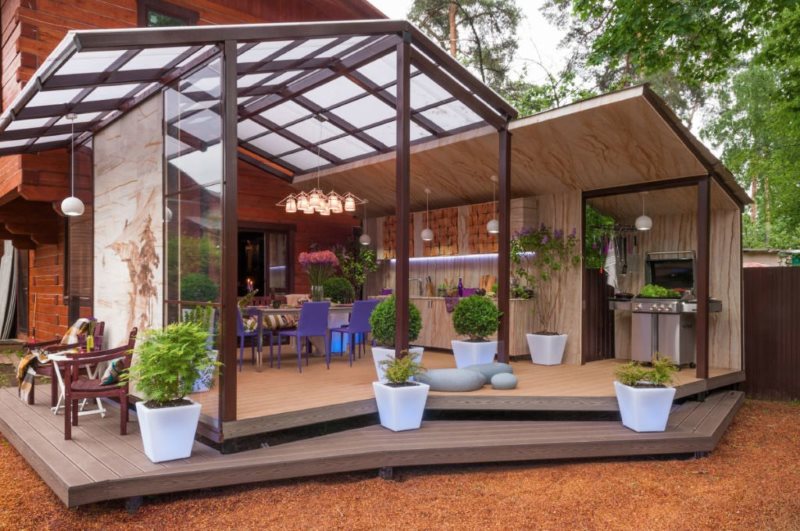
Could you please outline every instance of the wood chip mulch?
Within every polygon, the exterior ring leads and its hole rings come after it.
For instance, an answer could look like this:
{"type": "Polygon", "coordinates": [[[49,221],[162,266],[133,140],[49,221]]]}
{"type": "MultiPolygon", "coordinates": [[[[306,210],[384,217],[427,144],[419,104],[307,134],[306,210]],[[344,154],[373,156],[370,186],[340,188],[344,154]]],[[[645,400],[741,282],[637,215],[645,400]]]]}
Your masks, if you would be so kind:
{"type": "Polygon", "coordinates": [[[395,481],[380,480],[374,472],[232,487],[147,498],[137,514],[128,515],[121,500],[67,510],[12,447],[0,437],[0,529],[270,529],[676,529],[777,529],[800,530],[800,404],[747,400],[716,450],[706,459],[635,459],[501,465],[429,467],[395,470],[395,481]]]}

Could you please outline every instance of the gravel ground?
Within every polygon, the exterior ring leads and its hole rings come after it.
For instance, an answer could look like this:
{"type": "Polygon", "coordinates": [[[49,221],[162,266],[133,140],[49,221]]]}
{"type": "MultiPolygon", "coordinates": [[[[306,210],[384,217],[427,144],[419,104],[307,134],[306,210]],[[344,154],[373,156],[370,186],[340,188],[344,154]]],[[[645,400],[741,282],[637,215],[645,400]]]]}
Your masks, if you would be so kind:
{"type": "Polygon", "coordinates": [[[9,444],[0,437],[0,529],[205,529],[214,527],[226,529],[622,529],[800,529],[800,404],[747,401],[716,451],[709,458],[681,460],[669,459],[616,460],[508,465],[430,467],[395,470],[395,481],[379,480],[373,472],[209,490],[147,499],[137,514],[129,515],[120,501],[67,510],[9,444]]]}

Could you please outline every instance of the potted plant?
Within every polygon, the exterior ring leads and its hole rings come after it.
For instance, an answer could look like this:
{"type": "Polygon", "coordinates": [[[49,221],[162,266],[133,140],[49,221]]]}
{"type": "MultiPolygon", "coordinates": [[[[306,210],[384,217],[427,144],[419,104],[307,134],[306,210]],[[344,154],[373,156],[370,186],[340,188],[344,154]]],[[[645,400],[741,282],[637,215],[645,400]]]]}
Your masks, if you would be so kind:
{"type": "Polygon", "coordinates": [[[457,334],[470,336],[468,340],[451,340],[452,347],[457,368],[463,368],[471,365],[491,363],[497,352],[497,341],[489,341],[487,337],[497,332],[501,315],[494,302],[485,296],[474,295],[460,300],[453,312],[452,317],[453,325],[457,334]]]}
{"type": "Polygon", "coordinates": [[[324,290],[323,285],[325,281],[333,275],[335,270],[339,265],[338,259],[332,251],[326,250],[325,251],[305,252],[300,253],[298,260],[304,271],[308,274],[311,286],[311,299],[314,301],[322,301],[324,297],[324,290]]]}
{"type": "Polygon", "coordinates": [[[220,365],[207,354],[208,328],[195,322],[186,321],[147,331],[136,347],[136,361],[124,378],[132,380],[144,399],[135,404],[145,453],[151,461],[156,462],[185,458],[190,456],[201,409],[201,405],[186,398],[199,375],[205,374],[210,380],[212,372],[207,369],[220,365]]]}
{"type": "Polygon", "coordinates": [[[637,432],[660,432],[665,430],[676,389],[666,386],[672,382],[672,377],[677,368],[669,358],[658,358],[653,361],[651,368],[647,368],[633,362],[623,365],[616,370],[617,381],[614,382],[615,390],[623,425],[637,432]]]}
{"type": "MultiPolygon", "coordinates": [[[[377,375],[379,381],[385,381],[384,369],[382,360],[395,358],[395,336],[396,312],[395,295],[388,297],[376,306],[370,317],[371,333],[377,345],[371,348],[377,375]]],[[[419,310],[413,305],[409,305],[409,341],[416,340],[421,329],[421,316],[419,310]]],[[[422,363],[423,351],[422,347],[412,347],[408,351],[417,356],[417,362],[422,363]]]]}
{"type": "Polygon", "coordinates": [[[339,304],[348,303],[346,304],[352,303],[355,298],[355,291],[350,281],[343,277],[336,276],[329,278],[323,283],[324,295],[331,300],[331,302],[339,304]]]}
{"type": "Polygon", "coordinates": [[[338,260],[342,276],[349,281],[354,288],[357,295],[362,296],[363,287],[367,279],[368,274],[377,271],[378,267],[377,260],[377,256],[374,250],[361,244],[355,240],[351,240],[347,246],[337,246],[334,250],[338,260]]]}
{"type": "Polygon", "coordinates": [[[554,321],[555,309],[560,300],[562,287],[561,274],[570,268],[579,265],[581,261],[579,242],[575,228],[568,236],[561,230],[554,230],[542,224],[538,230],[528,229],[519,232],[511,241],[512,253],[511,257],[517,278],[526,281],[529,288],[534,290],[536,301],[536,316],[538,323],[538,331],[526,335],[533,363],[547,365],[561,364],[567,340],[567,334],[560,334],[555,330],[557,325],[554,321]]]}
{"type": "Polygon", "coordinates": [[[413,352],[404,352],[402,357],[392,356],[380,362],[385,374],[386,381],[372,382],[377,404],[381,425],[393,431],[400,431],[420,428],[429,389],[427,384],[411,381],[413,377],[425,370],[418,361],[418,355],[413,352]]]}

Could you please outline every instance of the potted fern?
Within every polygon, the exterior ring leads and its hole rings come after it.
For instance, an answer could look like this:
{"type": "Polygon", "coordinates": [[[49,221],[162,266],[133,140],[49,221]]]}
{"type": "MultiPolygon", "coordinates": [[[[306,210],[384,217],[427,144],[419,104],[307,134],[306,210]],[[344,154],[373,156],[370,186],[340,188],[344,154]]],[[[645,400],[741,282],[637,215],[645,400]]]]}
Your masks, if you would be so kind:
{"type": "Polygon", "coordinates": [[[457,334],[469,336],[469,340],[451,340],[452,347],[457,368],[463,368],[471,365],[491,363],[497,352],[497,341],[488,341],[488,337],[497,332],[501,315],[494,302],[486,296],[474,295],[460,300],[452,314],[453,325],[457,334]]]}
{"type": "Polygon", "coordinates": [[[381,361],[386,381],[372,382],[377,404],[381,425],[393,431],[400,431],[420,428],[429,389],[427,384],[412,381],[413,377],[425,371],[418,360],[418,355],[413,352],[404,352],[402,357],[390,357],[381,361]]]}
{"type": "MultiPolygon", "coordinates": [[[[376,343],[371,349],[377,375],[379,381],[385,381],[383,360],[394,358],[396,353],[395,345],[396,323],[396,304],[394,295],[387,298],[377,305],[370,316],[371,333],[376,343]]],[[[409,321],[408,325],[409,341],[413,341],[417,339],[422,326],[420,313],[416,306],[409,305],[409,321]]],[[[412,347],[408,351],[417,356],[417,362],[422,363],[423,351],[422,347],[412,347]]]]}
{"type": "Polygon", "coordinates": [[[676,391],[673,387],[668,387],[677,368],[669,358],[659,358],[657,355],[649,369],[635,362],[631,362],[619,367],[616,372],[617,381],[614,382],[615,390],[623,425],[637,432],[663,432],[666,428],[667,423],[672,404],[676,391]]]}
{"type": "Polygon", "coordinates": [[[196,322],[187,321],[168,325],[162,329],[148,330],[135,349],[136,361],[124,378],[134,381],[137,389],[143,395],[143,399],[135,404],[145,453],[153,463],[190,457],[200,413],[201,405],[186,398],[190,394],[199,374],[211,380],[213,373],[210,369],[220,364],[207,354],[208,329],[196,322]]]}

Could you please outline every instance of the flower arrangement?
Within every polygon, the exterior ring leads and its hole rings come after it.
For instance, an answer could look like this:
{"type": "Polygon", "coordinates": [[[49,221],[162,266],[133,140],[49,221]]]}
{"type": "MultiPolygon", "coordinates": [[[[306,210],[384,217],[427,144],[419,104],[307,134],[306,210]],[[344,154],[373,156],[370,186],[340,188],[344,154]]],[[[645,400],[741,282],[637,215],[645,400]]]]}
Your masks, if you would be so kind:
{"type": "Polygon", "coordinates": [[[299,263],[308,275],[312,286],[322,286],[324,282],[334,274],[335,269],[339,266],[339,262],[335,254],[331,251],[325,250],[326,251],[306,252],[299,253],[299,263]]]}
{"type": "Polygon", "coordinates": [[[525,281],[530,288],[534,289],[538,300],[537,309],[537,318],[541,332],[552,333],[555,326],[553,319],[556,303],[560,298],[562,284],[556,283],[548,289],[544,288],[553,278],[568,268],[579,265],[581,261],[580,248],[576,228],[566,235],[563,230],[555,230],[543,224],[537,229],[523,229],[512,238],[511,245],[512,252],[511,259],[515,267],[516,277],[525,281]]]}

